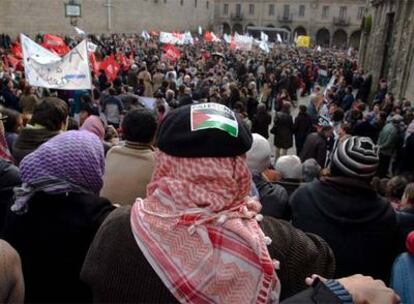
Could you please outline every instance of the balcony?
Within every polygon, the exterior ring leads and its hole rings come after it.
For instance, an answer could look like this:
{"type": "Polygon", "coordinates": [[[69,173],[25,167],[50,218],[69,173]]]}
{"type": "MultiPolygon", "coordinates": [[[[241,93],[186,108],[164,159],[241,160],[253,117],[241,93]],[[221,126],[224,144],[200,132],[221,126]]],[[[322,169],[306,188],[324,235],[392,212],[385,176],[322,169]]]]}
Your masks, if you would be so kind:
{"type": "Polygon", "coordinates": [[[350,24],[350,17],[334,17],[333,20],[334,25],[339,26],[349,26],[350,24]]]}
{"type": "Polygon", "coordinates": [[[235,22],[239,22],[243,20],[244,17],[242,13],[238,13],[234,14],[231,14],[230,19],[235,22]]]}
{"type": "Polygon", "coordinates": [[[278,17],[278,21],[282,23],[291,23],[293,19],[293,18],[292,14],[282,14],[284,15],[279,15],[278,17]]]}

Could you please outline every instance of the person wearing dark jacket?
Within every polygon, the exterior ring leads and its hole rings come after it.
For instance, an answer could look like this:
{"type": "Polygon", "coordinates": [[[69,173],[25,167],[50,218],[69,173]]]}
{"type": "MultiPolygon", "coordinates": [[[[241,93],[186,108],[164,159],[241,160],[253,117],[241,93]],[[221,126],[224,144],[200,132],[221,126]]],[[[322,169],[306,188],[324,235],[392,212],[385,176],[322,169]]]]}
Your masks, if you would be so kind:
{"type": "Polygon", "coordinates": [[[345,276],[355,273],[362,273],[387,282],[395,252],[394,242],[397,226],[395,213],[391,205],[371,188],[370,181],[375,174],[379,162],[378,149],[374,144],[371,139],[362,137],[350,137],[340,144],[334,153],[330,167],[331,177],[326,177],[300,187],[292,196],[290,202],[292,210],[292,222],[294,226],[306,232],[314,233],[326,240],[334,252],[336,260],[336,276],[345,276]]]}
{"type": "Polygon", "coordinates": [[[85,131],[68,131],[55,137],[24,158],[20,165],[22,187],[16,189],[16,198],[6,218],[3,236],[18,252],[21,257],[26,289],[26,302],[90,302],[91,296],[88,289],[79,279],[80,271],[89,246],[97,230],[105,218],[114,208],[108,200],[97,197],[103,183],[104,160],[103,147],[97,136],[85,131]]]}
{"type": "Polygon", "coordinates": [[[68,113],[68,108],[66,104],[63,100],[52,97],[46,97],[40,104],[36,105],[31,121],[26,127],[22,129],[20,134],[15,141],[12,150],[12,154],[15,160],[15,163],[18,165],[24,157],[32,152],[45,142],[57,135],[62,131],[66,129],[68,113]]]}
{"type": "Polygon", "coordinates": [[[14,193],[13,191],[14,187],[20,186],[21,182],[18,168],[9,162],[1,158],[0,159],[0,238],[1,236],[4,225],[5,219],[8,211],[12,204],[14,193]]]}
{"type": "Polygon", "coordinates": [[[262,174],[265,170],[271,167],[271,148],[269,142],[265,138],[258,134],[252,134],[253,138],[253,144],[249,151],[246,153],[248,166],[252,174],[254,184],[258,191],[260,203],[262,204],[261,214],[276,218],[288,220],[290,219],[290,209],[288,205],[288,195],[285,189],[282,186],[268,182],[262,174]]]}
{"type": "Polygon", "coordinates": [[[287,150],[293,146],[293,119],[290,113],[290,108],[291,106],[288,102],[283,104],[281,111],[276,113],[274,120],[274,124],[271,131],[274,135],[274,144],[276,148],[276,153],[275,157],[276,159],[282,156],[287,154],[287,150]]]}
{"type": "Polygon", "coordinates": [[[308,135],[312,132],[313,126],[311,117],[307,113],[307,107],[303,105],[299,105],[299,111],[298,115],[295,119],[293,127],[293,131],[295,136],[295,140],[296,150],[297,155],[300,155],[303,148],[303,146],[308,135]]]}
{"type": "Polygon", "coordinates": [[[263,104],[259,104],[257,108],[257,112],[254,117],[252,121],[252,133],[256,133],[261,135],[262,136],[267,139],[269,138],[269,125],[271,124],[271,120],[272,120],[271,116],[268,111],[267,113],[266,106],[266,105],[262,103],[263,104]]]}
{"type": "Polygon", "coordinates": [[[14,92],[14,85],[12,80],[7,78],[4,82],[2,94],[4,101],[3,105],[7,108],[14,109],[12,110],[20,111],[19,100],[19,99],[14,92]]]}
{"type": "Polygon", "coordinates": [[[326,167],[325,166],[328,148],[327,141],[333,134],[333,128],[325,117],[320,117],[317,128],[317,132],[312,133],[308,135],[305,142],[302,150],[300,156],[302,163],[311,158],[315,159],[322,168],[326,167]]]}

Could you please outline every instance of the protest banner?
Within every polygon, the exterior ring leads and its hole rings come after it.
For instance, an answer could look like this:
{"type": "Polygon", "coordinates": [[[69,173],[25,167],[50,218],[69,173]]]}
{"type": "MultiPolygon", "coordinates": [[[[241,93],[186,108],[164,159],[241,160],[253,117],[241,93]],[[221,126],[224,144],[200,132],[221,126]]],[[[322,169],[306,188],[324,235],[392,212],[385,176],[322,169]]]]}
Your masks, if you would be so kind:
{"type": "Polygon", "coordinates": [[[30,85],[40,87],[64,90],[74,90],[91,89],[92,85],[89,67],[87,47],[87,40],[83,41],[77,46],[62,58],[44,48],[36,43],[22,33],[21,38],[23,53],[23,57],[26,79],[30,85]]]}
{"type": "Polygon", "coordinates": [[[252,49],[253,43],[253,37],[246,36],[244,35],[240,35],[236,33],[234,36],[234,38],[235,48],[241,50],[245,51],[249,51],[252,49]]]}

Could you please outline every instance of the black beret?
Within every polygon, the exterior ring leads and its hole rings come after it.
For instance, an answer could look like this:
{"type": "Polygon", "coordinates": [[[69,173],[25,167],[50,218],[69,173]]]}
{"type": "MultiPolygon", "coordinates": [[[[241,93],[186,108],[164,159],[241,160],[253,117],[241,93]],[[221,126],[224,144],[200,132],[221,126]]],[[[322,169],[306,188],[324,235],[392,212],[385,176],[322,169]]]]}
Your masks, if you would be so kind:
{"type": "Polygon", "coordinates": [[[184,106],[169,112],[160,125],[157,135],[157,146],[163,152],[172,156],[183,157],[232,157],[241,155],[247,152],[250,148],[252,144],[252,136],[246,125],[243,123],[235,113],[225,106],[217,103],[203,103],[184,106]]]}

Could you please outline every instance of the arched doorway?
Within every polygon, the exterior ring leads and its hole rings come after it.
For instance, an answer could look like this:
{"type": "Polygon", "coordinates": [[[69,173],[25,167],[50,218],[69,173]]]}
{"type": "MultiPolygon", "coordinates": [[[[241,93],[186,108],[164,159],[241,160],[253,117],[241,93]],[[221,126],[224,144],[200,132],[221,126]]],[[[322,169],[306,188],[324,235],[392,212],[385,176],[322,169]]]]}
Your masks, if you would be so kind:
{"type": "Polygon", "coordinates": [[[361,31],[359,30],[354,32],[353,32],[350,37],[350,46],[354,48],[355,49],[359,49],[361,36],[361,31]]]}
{"type": "Polygon", "coordinates": [[[330,32],[326,28],[322,28],[318,30],[316,34],[316,44],[321,46],[324,47],[329,47],[330,45],[330,32]]]}
{"type": "Polygon", "coordinates": [[[223,34],[231,34],[231,28],[229,24],[225,22],[222,24],[223,32],[223,34]]]}
{"type": "Polygon", "coordinates": [[[237,23],[236,23],[234,24],[233,25],[233,33],[243,34],[243,26],[241,24],[237,23]]]}
{"type": "Polygon", "coordinates": [[[307,34],[307,32],[305,28],[301,26],[297,26],[299,27],[295,28],[293,36],[306,36],[307,34]]]}
{"type": "Polygon", "coordinates": [[[348,37],[347,33],[343,30],[342,29],[338,29],[338,30],[334,32],[332,40],[332,44],[338,48],[343,48],[341,49],[347,48],[348,41],[348,37]]]}

